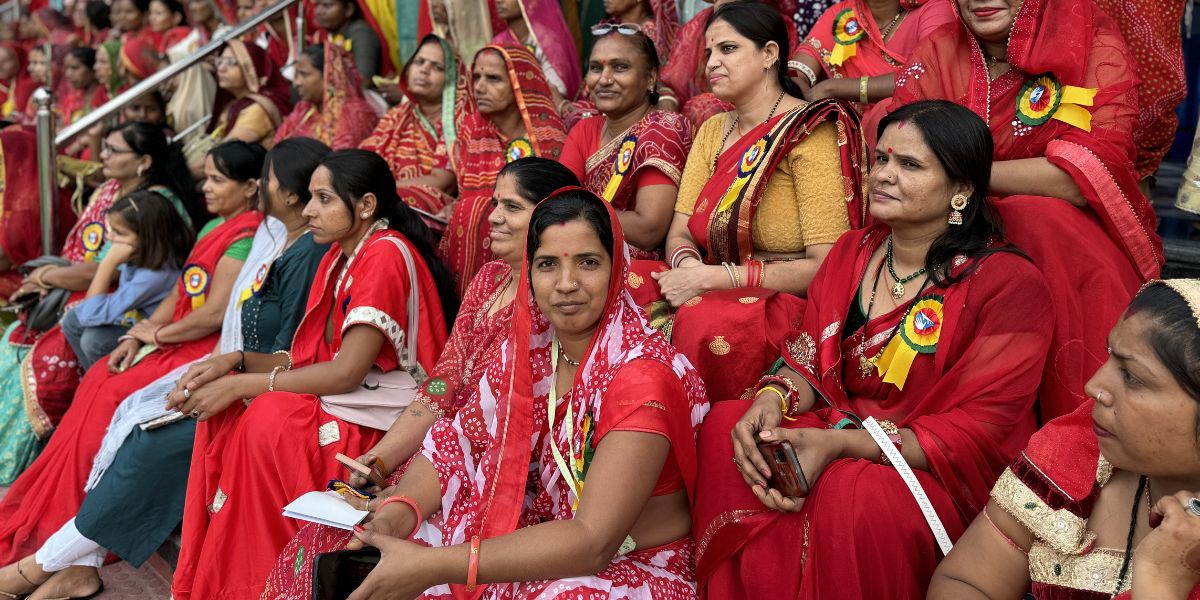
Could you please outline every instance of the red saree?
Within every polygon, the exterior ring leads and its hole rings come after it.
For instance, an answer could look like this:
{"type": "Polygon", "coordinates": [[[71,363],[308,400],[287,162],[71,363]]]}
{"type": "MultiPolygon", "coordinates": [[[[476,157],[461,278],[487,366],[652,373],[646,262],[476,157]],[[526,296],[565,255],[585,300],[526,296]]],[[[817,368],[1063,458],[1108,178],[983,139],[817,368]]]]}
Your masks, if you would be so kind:
{"type": "MultiPolygon", "coordinates": [[[[42,454],[14,483],[0,503],[0,563],[9,564],[35,551],[57,530],[78,511],[84,495],[83,490],[92,468],[92,462],[116,408],[128,395],[182,364],[198,359],[214,347],[219,334],[215,333],[198,340],[160,348],[121,374],[109,373],[106,361],[97,362],[85,375],[76,392],[74,400],[42,454]]],[[[223,223],[197,242],[178,282],[176,292],[178,296],[172,317],[173,322],[183,318],[207,301],[208,281],[228,247],[238,240],[253,236],[262,216],[259,212],[246,212],[223,223]]]]}
{"type": "MultiPolygon", "coordinates": [[[[851,229],[862,227],[866,219],[864,177],[867,161],[859,132],[857,116],[835,101],[827,100],[805,105],[763,123],[737,141],[721,155],[713,175],[701,192],[687,226],[708,264],[745,264],[754,252],[750,228],[768,181],[793,147],[804,142],[811,131],[824,122],[833,121],[838,127],[841,174],[821,173],[810,176],[841,177],[851,229]],[[733,203],[722,209],[723,198],[733,203]]],[[[670,328],[670,341],[694,364],[703,377],[711,397],[718,400],[740,397],[775,359],[787,333],[797,327],[805,309],[803,298],[769,289],[746,287],[705,293],[676,309],[670,328]]],[[[636,300],[647,309],[657,327],[662,321],[657,317],[669,310],[650,272],[668,269],[665,263],[636,262],[629,284],[636,300]]]]}
{"type": "MultiPolygon", "coordinates": [[[[508,284],[512,274],[508,265],[499,260],[485,265],[473,281],[464,298],[447,344],[425,384],[422,400],[448,416],[452,416],[466,403],[485,372],[499,355],[500,345],[508,335],[514,313],[512,302],[489,316],[488,312],[508,284]]],[[[351,531],[313,524],[305,524],[283,550],[269,575],[263,597],[278,600],[308,600],[312,593],[312,562],[318,554],[344,549],[351,537],[351,531]]],[[[410,463],[406,461],[395,469],[388,479],[388,486],[397,483],[410,463]]]]}
{"type": "Polygon", "coordinates": [[[85,90],[74,88],[69,85],[63,86],[64,94],[58,104],[58,109],[63,119],[63,126],[69,125],[108,101],[108,95],[103,85],[99,82],[94,82],[92,86],[85,90]]]}
{"type": "Polygon", "coordinates": [[[275,134],[275,143],[291,137],[309,137],[319,140],[335,150],[355,148],[371,133],[378,121],[378,117],[363,95],[361,79],[354,64],[352,56],[342,48],[334,44],[325,44],[323,74],[325,97],[322,106],[318,107],[307,101],[300,101],[280,125],[275,134]]]}
{"type": "MultiPolygon", "coordinates": [[[[119,59],[125,75],[124,82],[127,86],[132,85],[144,79],[158,71],[161,62],[165,60],[163,53],[159,51],[151,41],[138,37],[128,39],[120,45],[119,59]]],[[[118,70],[114,65],[114,71],[118,70]]]]}
{"type": "Polygon", "coordinates": [[[506,46],[521,45],[537,58],[537,63],[543,71],[543,75],[552,86],[557,87],[564,98],[570,100],[577,96],[582,84],[581,62],[578,55],[578,49],[567,25],[559,2],[550,0],[517,0],[531,38],[518,41],[502,20],[498,23],[505,28],[492,39],[492,44],[506,46]]]}
{"type": "Polygon", "coordinates": [[[38,86],[27,73],[27,51],[20,45],[9,42],[0,43],[0,51],[6,50],[11,52],[16,63],[18,71],[10,81],[0,82],[0,118],[7,118],[15,112],[23,110],[28,103],[33,92],[38,86]]]}
{"type": "MultiPolygon", "coordinates": [[[[1034,266],[1018,255],[1003,252],[986,257],[972,275],[946,288],[930,287],[919,299],[942,304],[943,316],[935,352],[917,355],[902,389],[859,371],[859,355],[873,356],[887,345],[915,300],[868,322],[862,329],[848,333],[843,324],[873,254],[888,237],[885,226],[850,232],[835,245],[814,279],[802,325],[782,347],[785,362],[818,391],[815,410],[784,426],[832,428],[846,418],[882,417],[914,432],[931,468],[914,472],[953,539],[959,536],[985,503],[988,488],[1035,428],[1033,405],[1045,359],[1052,316],[1046,284],[1034,266]]],[[[693,531],[697,538],[697,576],[711,598],[921,598],[939,559],[937,544],[907,488],[893,468],[865,460],[835,459],[815,481],[800,513],[774,513],[760,504],[733,465],[730,430],[749,406],[746,401],[717,403],[700,435],[701,494],[695,505],[693,531]]],[[[961,263],[955,273],[972,267],[961,263]]]]}
{"type": "MultiPolygon", "coordinates": [[[[14,269],[0,274],[0,297],[7,298],[18,289],[23,278],[15,268],[42,255],[42,244],[39,197],[37,187],[36,138],[32,132],[14,128],[0,131],[0,181],[3,185],[0,189],[0,252],[12,262],[14,269]]],[[[56,209],[58,223],[71,223],[74,215],[69,201],[69,194],[59,194],[60,201],[56,209]]],[[[56,230],[61,239],[63,228],[59,226],[56,230]]]]}
{"type": "Polygon", "coordinates": [[[470,91],[470,76],[464,64],[447,41],[437,36],[429,36],[425,39],[436,39],[443,48],[445,81],[442,92],[442,113],[440,121],[434,123],[425,118],[407,89],[407,65],[400,78],[400,86],[406,98],[386,113],[372,133],[358,147],[377,153],[387,161],[397,181],[398,195],[411,205],[436,215],[455,200],[447,194],[430,186],[406,184],[406,180],[428,175],[435,169],[451,170],[449,151],[454,148],[461,122],[472,109],[470,91]]]}
{"type": "MultiPolygon", "coordinates": [[[[1157,277],[1164,258],[1152,207],[1140,191],[1133,169],[1134,145],[1132,133],[1137,119],[1136,80],[1128,50],[1109,19],[1088,0],[1026,0],[1015,21],[1007,55],[1013,69],[989,83],[984,58],[974,37],[963,25],[943,28],[914,52],[909,66],[898,75],[896,92],[890,103],[881,103],[866,120],[875,124],[884,112],[921,99],[948,99],[970,108],[988,122],[995,142],[995,161],[1043,157],[1070,175],[1089,204],[1084,210],[1060,200],[1029,196],[1015,196],[994,200],[1009,240],[1030,255],[1054,287],[1055,329],[1044,385],[1038,396],[1044,421],[1069,412],[1083,400],[1084,381],[1098,368],[1106,354],[1106,334],[1143,281],[1157,277]],[[1018,99],[1049,95],[1059,85],[1096,90],[1093,107],[1074,107],[1090,113],[1090,131],[1057,118],[1071,119],[1069,112],[1038,108],[1018,112],[1018,99]],[[1079,249],[1087,249],[1087,268],[1079,268],[1079,249]]],[[[873,138],[875,126],[866,125],[873,138]]]]}
{"type": "MultiPolygon", "coordinates": [[[[512,332],[466,403],[453,419],[439,419],[426,438],[422,454],[435,466],[443,494],[442,507],[419,528],[415,539],[434,547],[466,543],[474,534],[489,539],[546,521],[572,518],[577,495],[556,466],[552,445],[576,467],[577,478],[584,479],[591,458],[583,447],[596,448],[608,431],[631,429],[629,423],[648,411],[658,411],[663,428],[652,431],[667,438],[683,481],[670,491],[684,487],[695,498],[696,467],[693,436],[708,409],[702,382],[686,360],[647,324],[644,316],[623,287],[629,258],[615,211],[605,202],[612,223],[614,255],[611,278],[601,319],[569,392],[552,423],[547,420],[547,392],[554,385],[551,354],[552,326],[538,310],[530,290],[529,265],[524,265],[516,297],[512,332]],[[564,424],[569,413],[574,424],[564,424]]],[[[460,585],[431,587],[421,598],[600,598],[621,596],[622,590],[639,589],[650,598],[687,599],[695,596],[691,538],[687,537],[672,543],[615,557],[608,567],[594,575],[551,581],[483,585],[469,593],[460,585]]]]}
{"type": "Polygon", "coordinates": [[[561,152],[565,138],[562,122],[554,106],[550,90],[536,58],[523,45],[488,45],[479,52],[498,52],[505,61],[517,108],[521,114],[525,131],[524,136],[505,140],[495,125],[478,113],[469,113],[463,121],[453,152],[453,164],[458,183],[459,198],[439,248],[439,255],[455,275],[460,293],[464,293],[474,275],[482,265],[494,259],[490,249],[489,226],[486,220],[497,173],[508,162],[531,155],[557,159],[561,152]]]}
{"type": "MultiPolygon", "coordinates": [[[[344,469],[334,458],[336,453],[359,457],[385,433],[345,421],[324,412],[316,395],[277,391],[262,394],[247,405],[235,402],[230,408],[197,426],[183,519],[183,542],[172,590],[174,598],[204,600],[258,598],[278,554],[300,528],[296,521],[280,516],[281,507],[306,492],[324,488],[329,479],[340,477],[344,469]]],[[[374,226],[348,261],[339,245],[333,244],[318,269],[305,313],[292,342],[291,357],[296,368],[334,360],[347,329],[362,324],[381,330],[386,339],[373,365],[386,372],[398,369],[404,348],[409,285],[417,285],[421,290],[416,362],[426,369],[433,366],[447,339],[446,327],[432,276],[412,245],[381,221],[374,226]],[[409,273],[399,249],[389,239],[409,245],[418,273],[409,273]],[[332,341],[325,341],[326,322],[335,323],[332,341]]]]}
{"type": "MultiPolygon", "coordinates": [[[[610,142],[601,147],[599,142],[607,121],[605,116],[597,116],[581,121],[568,134],[561,158],[561,163],[575,173],[585,188],[610,202],[617,211],[635,210],[637,190],[644,186],[666,184],[678,186],[692,142],[691,123],[677,113],[652,110],[631,128],[614,136],[610,142]]],[[[631,256],[635,259],[661,260],[661,252],[651,252],[630,246],[631,256]]]]}
{"type": "MultiPolygon", "coordinates": [[[[651,12],[646,21],[638,24],[644,34],[652,40],[659,57],[670,57],[675,39],[680,28],[679,15],[676,0],[649,0],[645,3],[649,5],[651,12]]],[[[615,24],[619,22],[615,18],[609,17],[600,21],[600,23],[615,24]]]]}
{"type": "MultiPolygon", "coordinates": [[[[1051,421],[1034,434],[1025,448],[1002,474],[991,492],[991,499],[1033,533],[1034,539],[1028,555],[1033,598],[1037,600],[1131,600],[1132,594],[1127,581],[1117,596],[1113,595],[1125,555],[1124,548],[1098,548],[1088,524],[1094,506],[1113,472],[1113,467],[1099,452],[1092,416],[1093,400],[1089,398],[1073,412],[1051,421]],[[1054,514],[1056,519],[1039,519],[1034,516],[1054,514]]],[[[1200,600],[1200,585],[1189,594],[1190,600],[1200,600]]]]}
{"type": "MultiPolygon", "coordinates": [[[[804,54],[815,58],[822,67],[826,78],[841,78],[854,79],[896,73],[907,61],[907,57],[919,42],[941,26],[956,21],[956,16],[948,0],[905,0],[901,5],[904,15],[885,41],[865,0],[842,0],[825,11],[793,55],[804,54]],[[855,54],[842,60],[834,59],[832,55],[838,44],[835,40],[835,31],[846,18],[853,18],[863,32],[863,37],[856,42],[845,47],[855,47],[855,54]]],[[[864,105],[857,105],[861,111],[864,105]]]]}

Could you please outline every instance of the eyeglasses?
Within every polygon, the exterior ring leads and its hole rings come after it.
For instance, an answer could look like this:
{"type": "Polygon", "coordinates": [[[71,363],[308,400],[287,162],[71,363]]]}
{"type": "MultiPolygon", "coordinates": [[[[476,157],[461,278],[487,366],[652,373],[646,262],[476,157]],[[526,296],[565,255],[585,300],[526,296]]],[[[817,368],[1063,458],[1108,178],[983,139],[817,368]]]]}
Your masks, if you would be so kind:
{"type": "Polygon", "coordinates": [[[631,36],[641,33],[641,27],[636,24],[623,24],[603,23],[592,26],[591,33],[596,37],[600,37],[609,34],[614,30],[623,35],[631,36]]]}
{"type": "Polygon", "coordinates": [[[124,149],[115,147],[111,145],[106,142],[103,142],[101,148],[101,152],[106,153],[111,155],[120,154],[131,153],[135,153],[135,151],[131,149],[124,149]]]}

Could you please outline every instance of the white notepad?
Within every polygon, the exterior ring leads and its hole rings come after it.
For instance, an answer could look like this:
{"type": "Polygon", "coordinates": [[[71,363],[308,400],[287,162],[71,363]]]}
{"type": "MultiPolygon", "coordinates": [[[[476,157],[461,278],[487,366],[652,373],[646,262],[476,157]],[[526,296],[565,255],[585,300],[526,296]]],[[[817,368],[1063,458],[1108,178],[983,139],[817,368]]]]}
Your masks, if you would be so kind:
{"type": "Polygon", "coordinates": [[[354,508],[335,492],[329,491],[312,491],[306,493],[283,508],[283,516],[334,527],[346,530],[350,530],[367,516],[368,512],[354,508]]]}

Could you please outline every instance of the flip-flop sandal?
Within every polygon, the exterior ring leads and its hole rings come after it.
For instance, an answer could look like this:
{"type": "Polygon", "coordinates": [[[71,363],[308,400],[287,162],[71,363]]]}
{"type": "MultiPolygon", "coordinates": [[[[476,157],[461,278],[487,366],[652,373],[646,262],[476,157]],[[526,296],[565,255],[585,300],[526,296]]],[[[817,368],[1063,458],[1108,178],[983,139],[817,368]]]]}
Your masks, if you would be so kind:
{"type": "Polygon", "coordinates": [[[99,588],[92,593],[86,596],[77,597],[73,596],[67,596],[48,599],[46,600],[87,600],[95,598],[103,592],[105,588],[103,582],[101,581],[99,588]]]}

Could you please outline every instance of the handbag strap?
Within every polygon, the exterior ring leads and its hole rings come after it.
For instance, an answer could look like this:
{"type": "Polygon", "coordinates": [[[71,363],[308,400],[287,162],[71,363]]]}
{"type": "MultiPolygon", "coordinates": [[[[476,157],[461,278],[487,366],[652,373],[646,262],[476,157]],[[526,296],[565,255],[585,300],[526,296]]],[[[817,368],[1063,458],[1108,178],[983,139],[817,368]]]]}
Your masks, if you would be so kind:
{"type": "Polygon", "coordinates": [[[403,257],[409,276],[409,294],[407,311],[408,315],[408,327],[405,333],[405,348],[404,355],[400,357],[401,366],[411,373],[415,373],[417,365],[416,359],[417,351],[416,342],[419,332],[419,315],[420,309],[418,272],[412,255],[406,243],[400,238],[389,236],[382,238],[392,243],[399,249],[403,257]]]}
{"type": "Polygon", "coordinates": [[[949,536],[923,488],[901,453],[872,416],[862,422],[864,428],[880,448],[884,454],[896,469],[916,501],[940,548],[944,555],[948,555],[953,546],[949,536]]]}

